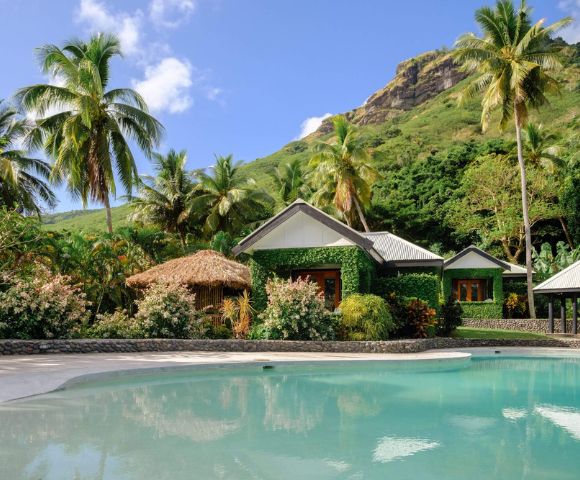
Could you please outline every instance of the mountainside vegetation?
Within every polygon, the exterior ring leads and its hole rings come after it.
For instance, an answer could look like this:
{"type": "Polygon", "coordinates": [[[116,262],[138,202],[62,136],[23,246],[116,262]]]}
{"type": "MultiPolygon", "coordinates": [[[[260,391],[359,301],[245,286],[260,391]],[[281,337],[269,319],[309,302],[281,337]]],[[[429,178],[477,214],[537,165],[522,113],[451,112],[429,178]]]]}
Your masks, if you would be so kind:
{"type": "MultiPolygon", "coordinates": [[[[467,170],[481,161],[484,156],[503,155],[513,157],[516,148],[512,132],[499,130],[498,114],[494,114],[487,131],[482,133],[480,100],[475,98],[462,107],[458,107],[458,95],[472,79],[461,72],[446,49],[426,53],[401,63],[393,80],[369,97],[366,104],[343,115],[355,125],[363,145],[373,152],[372,159],[382,178],[374,183],[372,204],[367,211],[370,230],[387,230],[440,253],[457,251],[470,243],[476,243],[503,258],[510,258],[498,238],[482,235],[483,231],[459,229],[449,214],[467,193],[460,186],[467,170]]],[[[580,44],[565,46],[566,67],[556,75],[561,84],[560,94],[549,96],[550,104],[540,111],[530,110],[530,119],[552,138],[552,145],[575,175],[566,175],[562,172],[546,172],[552,192],[566,221],[569,237],[565,235],[559,218],[539,219],[533,232],[535,246],[547,241],[554,245],[561,240],[577,245],[580,241],[580,221],[578,214],[580,204],[578,162],[580,94],[580,44]]],[[[244,164],[240,170],[276,198],[275,169],[289,163],[300,164],[306,172],[316,143],[330,140],[334,134],[332,127],[333,118],[328,118],[317,131],[303,139],[291,142],[273,154],[244,164]]],[[[58,230],[104,230],[105,224],[98,209],[85,212],[70,212],[44,216],[46,228],[58,230]]],[[[122,224],[128,221],[123,216],[130,211],[127,205],[111,209],[122,224]]],[[[519,254],[510,260],[521,261],[519,254]]]]}

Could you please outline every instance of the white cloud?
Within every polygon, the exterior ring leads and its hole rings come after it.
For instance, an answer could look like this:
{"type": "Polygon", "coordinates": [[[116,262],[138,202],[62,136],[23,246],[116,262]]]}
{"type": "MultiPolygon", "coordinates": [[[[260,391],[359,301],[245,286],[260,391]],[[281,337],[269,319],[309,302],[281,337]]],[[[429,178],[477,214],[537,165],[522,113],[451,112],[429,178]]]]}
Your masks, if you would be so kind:
{"type": "Polygon", "coordinates": [[[580,42],[580,0],[561,0],[558,5],[560,9],[564,11],[568,15],[573,16],[573,23],[558,33],[569,43],[575,43],[580,42]]]}
{"type": "Polygon", "coordinates": [[[156,27],[176,28],[187,20],[195,10],[195,4],[193,0],[152,0],[149,9],[149,15],[152,22],[156,27]]]}
{"type": "Polygon", "coordinates": [[[180,60],[174,57],[168,57],[163,59],[157,64],[146,66],[144,74],[145,78],[139,81],[133,80],[133,87],[143,96],[152,112],[160,112],[179,113],[185,111],[194,103],[189,93],[189,88],[193,85],[192,74],[193,68],[187,60],[180,60]]]}
{"type": "Polygon", "coordinates": [[[139,51],[140,33],[140,29],[142,21],[142,13],[139,9],[133,14],[122,12],[112,13],[105,4],[97,0],[81,0],[80,5],[76,13],[76,20],[80,23],[86,24],[90,30],[106,33],[113,33],[118,35],[123,53],[129,55],[133,55],[139,51]]]}
{"type": "Polygon", "coordinates": [[[317,130],[321,125],[324,120],[332,116],[332,113],[325,113],[324,115],[316,117],[310,117],[303,121],[301,125],[301,132],[297,138],[301,139],[309,135],[317,130]]]}

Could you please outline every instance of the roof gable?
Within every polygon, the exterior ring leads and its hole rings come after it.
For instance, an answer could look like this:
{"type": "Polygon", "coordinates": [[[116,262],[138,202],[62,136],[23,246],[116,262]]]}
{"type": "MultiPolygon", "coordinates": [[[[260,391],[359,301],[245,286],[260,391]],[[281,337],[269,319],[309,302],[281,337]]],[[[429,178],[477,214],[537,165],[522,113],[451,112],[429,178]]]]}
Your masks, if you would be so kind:
{"type": "Polygon", "coordinates": [[[471,246],[466,248],[454,256],[444,262],[444,269],[477,268],[500,268],[503,270],[511,271],[510,264],[501,260],[474,246],[471,246]]]}
{"type": "Polygon", "coordinates": [[[238,255],[243,252],[250,250],[257,245],[259,241],[272,234],[284,224],[297,214],[306,216],[318,222],[322,227],[335,233],[346,241],[353,245],[357,245],[365,250],[381,263],[382,259],[374,250],[372,241],[364,237],[357,231],[330,216],[318,209],[301,200],[297,200],[278,214],[260,226],[253,232],[242,240],[233,250],[234,255],[238,255]]]}

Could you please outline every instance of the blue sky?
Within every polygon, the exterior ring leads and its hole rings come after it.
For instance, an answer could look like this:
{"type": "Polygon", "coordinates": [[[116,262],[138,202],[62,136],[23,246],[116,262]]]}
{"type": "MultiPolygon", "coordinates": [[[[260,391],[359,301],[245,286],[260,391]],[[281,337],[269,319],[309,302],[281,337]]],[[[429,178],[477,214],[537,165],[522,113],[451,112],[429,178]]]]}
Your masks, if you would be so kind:
{"type": "MultiPolygon", "coordinates": [[[[473,11],[491,0],[357,0],[0,0],[3,73],[0,77],[0,98],[8,98],[21,86],[46,81],[35,62],[34,48],[47,43],[59,44],[73,37],[87,38],[91,32],[104,31],[118,33],[126,56],[113,64],[113,86],[132,86],[144,95],[153,113],[167,128],[161,149],[187,149],[189,168],[207,167],[213,162],[213,155],[233,153],[236,159],[247,161],[270,154],[302,134],[305,127],[314,128],[322,115],[347,111],[363,103],[366,97],[389,81],[400,61],[425,51],[451,45],[461,33],[475,30],[473,11]]],[[[549,23],[567,15],[580,16],[580,0],[530,0],[536,20],[544,17],[549,23]]],[[[63,189],[59,189],[59,211],[82,207],[71,199],[63,189]]],[[[568,41],[580,41],[580,32],[577,21],[564,34],[568,41]]],[[[140,173],[149,173],[149,161],[136,151],[140,173]]]]}

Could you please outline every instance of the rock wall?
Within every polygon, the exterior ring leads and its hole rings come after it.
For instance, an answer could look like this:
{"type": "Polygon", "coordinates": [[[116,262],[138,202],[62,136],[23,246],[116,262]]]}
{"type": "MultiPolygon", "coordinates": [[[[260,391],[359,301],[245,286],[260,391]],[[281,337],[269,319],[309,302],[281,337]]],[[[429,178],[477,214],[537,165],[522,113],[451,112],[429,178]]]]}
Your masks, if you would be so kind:
{"type": "MultiPolygon", "coordinates": [[[[475,328],[495,329],[506,330],[514,330],[535,333],[548,333],[548,319],[463,319],[463,326],[475,328]]],[[[554,318],[554,333],[563,333],[561,327],[561,322],[559,318],[554,318]]],[[[572,320],[567,319],[566,333],[572,333],[572,320]]],[[[580,330],[580,321],[578,326],[580,330]]]]}
{"type": "Polygon", "coordinates": [[[447,348],[464,348],[498,346],[523,346],[580,348],[580,338],[554,338],[531,340],[484,340],[449,338],[434,338],[432,339],[415,339],[407,340],[344,342],[334,341],[268,341],[246,340],[189,340],[167,339],[126,339],[40,340],[0,340],[0,355],[60,354],[65,353],[112,353],[166,351],[212,351],[245,352],[318,352],[347,353],[414,353],[432,349],[447,348]]]}

